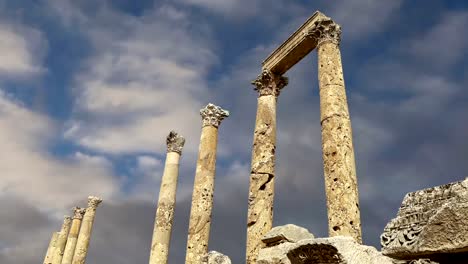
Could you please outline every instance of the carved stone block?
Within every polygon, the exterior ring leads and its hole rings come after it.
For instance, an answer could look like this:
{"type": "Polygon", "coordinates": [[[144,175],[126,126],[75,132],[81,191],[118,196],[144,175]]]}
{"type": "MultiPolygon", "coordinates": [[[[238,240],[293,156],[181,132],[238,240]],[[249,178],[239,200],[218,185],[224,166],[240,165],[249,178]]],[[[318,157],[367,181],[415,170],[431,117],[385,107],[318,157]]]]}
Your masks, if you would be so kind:
{"type": "Polygon", "coordinates": [[[463,181],[457,182],[409,193],[405,197],[399,210],[397,217],[393,219],[387,224],[381,237],[382,253],[388,256],[403,259],[412,259],[418,256],[426,256],[434,254],[468,252],[468,178],[463,181]]]}

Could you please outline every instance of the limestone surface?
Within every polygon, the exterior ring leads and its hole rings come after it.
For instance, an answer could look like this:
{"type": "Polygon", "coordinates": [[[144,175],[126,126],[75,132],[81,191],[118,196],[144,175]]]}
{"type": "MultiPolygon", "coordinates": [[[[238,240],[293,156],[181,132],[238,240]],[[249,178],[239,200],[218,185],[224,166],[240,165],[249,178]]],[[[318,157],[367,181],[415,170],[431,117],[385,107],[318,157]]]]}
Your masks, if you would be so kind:
{"type": "Polygon", "coordinates": [[[468,178],[466,180],[426,189],[406,194],[397,216],[387,224],[381,237],[382,251],[386,255],[397,258],[410,259],[416,256],[428,256],[432,254],[449,253],[459,253],[468,252],[468,178]]]}
{"type": "Polygon", "coordinates": [[[53,257],[56,247],[55,249],[57,239],[59,234],[58,232],[54,232],[52,236],[47,250],[46,255],[44,259],[44,264],[52,264],[53,257]]]}
{"type": "Polygon", "coordinates": [[[202,263],[205,264],[231,264],[231,261],[229,257],[221,253],[214,251],[210,251],[210,252],[206,254],[203,258],[202,263]]]}
{"type": "Polygon", "coordinates": [[[62,260],[62,264],[71,264],[72,262],[75,249],[81,224],[81,222],[85,212],[84,208],[75,207],[74,210],[74,214],[69,234],[67,240],[67,241],[62,260]]]}
{"type": "Polygon", "coordinates": [[[186,253],[186,264],[194,263],[199,264],[204,255],[208,253],[208,245],[210,232],[213,201],[216,160],[217,143],[218,133],[218,128],[222,120],[228,116],[228,111],[222,109],[218,106],[209,103],[205,108],[200,111],[202,117],[203,125],[201,136],[195,177],[190,216],[187,246],[186,253]]]}
{"type": "Polygon", "coordinates": [[[395,264],[392,259],[383,255],[374,248],[369,246],[365,246],[358,243],[352,237],[337,236],[326,238],[304,239],[294,243],[287,242],[271,247],[261,249],[258,258],[257,264],[306,264],[310,263],[339,264],[395,264]]]}
{"type": "Polygon", "coordinates": [[[361,243],[361,228],[357,182],[351,124],[346,96],[339,43],[342,29],[330,19],[316,21],[316,27],[311,30],[310,35],[316,36],[318,44],[318,67],[320,98],[320,106],[322,141],[322,150],[323,156],[329,230],[329,236],[349,236],[361,243]]]}
{"type": "Polygon", "coordinates": [[[294,243],[304,239],[313,239],[314,235],[310,233],[307,229],[296,225],[291,224],[287,224],[287,225],[275,227],[270,230],[262,239],[262,242],[267,246],[265,247],[270,247],[281,243],[288,242],[294,243]]]}
{"type": "Polygon", "coordinates": [[[65,248],[69,231],[71,226],[72,221],[70,216],[65,216],[63,222],[62,227],[57,238],[53,257],[52,264],[61,264],[64,253],[65,248]]]}
{"type": "Polygon", "coordinates": [[[176,194],[179,170],[179,161],[185,139],[173,131],[171,131],[167,139],[168,152],[166,158],[164,172],[162,177],[155,219],[155,223],[153,233],[149,264],[167,264],[169,251],[176,199],[176,194]]]}
{"type": "Polygon", "coordinates": [[[287,83],[286,77],[277,76],[269,72],[263,71],[253,83],[259,95],[258,99],[257,112],[253,143],[249,192],[249,197],[247,227],[247,236],[246,263],[251,264],[255,263],[261,244],[262,237],[272,228],[273,218],[274,185],[275,177],[275,160],[276,138],[276,116],[277,98],[281,90],[287,83]]]}

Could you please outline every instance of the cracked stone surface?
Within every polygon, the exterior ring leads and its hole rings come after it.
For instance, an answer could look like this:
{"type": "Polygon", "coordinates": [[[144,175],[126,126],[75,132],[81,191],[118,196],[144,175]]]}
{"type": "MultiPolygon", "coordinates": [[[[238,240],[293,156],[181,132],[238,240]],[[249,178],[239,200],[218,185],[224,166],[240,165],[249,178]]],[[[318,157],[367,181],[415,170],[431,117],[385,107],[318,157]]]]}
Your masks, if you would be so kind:
{"type": "Polygon", "coordinates": [[[74,209],[73,207],[74,213],[74,214],[69,234],[67,240],[61,264],[71,264],[72,262],[75,249],[81,224],[81,222],[85,212],[84,208],[75,207],[74,209]]]}
{"type": "Polygon", "coordinates": [[[53,257],[52,264],[61,264],[64,253],[65,248],[72,221],[70,216],[65,216],[64,219],[61,229],[59,233],[56,241],[54,254],[53,257]]]}
{"type": "Polygon", "coordinates": [[[246,263],[251,264],[256,263],[256,257],[262,244],[261,239],[272,227],[273,219],[274,186],[275,176],[275,160],[276,138],[276,117],[277,97],[280,91],[287,83],[287,79],[280,76],[275,76],[268,72],[264,72],[252,83],[256,86],[255,90],[259,93],[258,101],[256,121],[253,141],[249,195],[247,230],[246,263]]]}
{"type": "Polygon", "coordinates": [[[216,251],[211,251],[205,255],[202,260],[202,263],[205,264],[231,264],[231,261],[229,257],[223,254],[216,251]]]}
{"type": "Polygon", "coordinates": [[[357,242],[362,242],[358,192],[351,124],[346,96],[339,45],[341,28],[332,21],[328,20],[323,23],[318,23],[314,33],[318,38],[318,68],[320,95],[320,108],[322,132],[322,146],[327,204],[329,231],[329,236],[349,236],[355,238],[357,242]]]}
{"type": "Polygon", "coordinates": [[[408,259],[415,258],[415,256],[431,256],[432,254],[463,253],[468,254],[468,178],[463,181],[457,182],[409,193],[405,197],[399,210],[397,217],[393,219],[387,224],[381,237],[382,251],[384,254],[395,258],[408,259]]]}

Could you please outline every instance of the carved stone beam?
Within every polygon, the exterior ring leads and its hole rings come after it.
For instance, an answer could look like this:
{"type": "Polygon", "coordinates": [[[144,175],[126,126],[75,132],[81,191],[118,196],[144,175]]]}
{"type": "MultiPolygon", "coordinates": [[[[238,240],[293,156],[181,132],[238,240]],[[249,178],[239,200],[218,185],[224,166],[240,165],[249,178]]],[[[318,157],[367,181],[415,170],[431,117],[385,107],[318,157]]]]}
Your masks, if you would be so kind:
{"type": "Polygon", "coordinates": [[[313,15],[282,44],[265,59],[262,64],[264,70],[270,71],[278,75],[282,75],[293,66],[309,53],[317,47],[317,39],[309,36],[309,31],[316,26],[316,22],[322,20],[329,18],[317,10],[313,15]]]}

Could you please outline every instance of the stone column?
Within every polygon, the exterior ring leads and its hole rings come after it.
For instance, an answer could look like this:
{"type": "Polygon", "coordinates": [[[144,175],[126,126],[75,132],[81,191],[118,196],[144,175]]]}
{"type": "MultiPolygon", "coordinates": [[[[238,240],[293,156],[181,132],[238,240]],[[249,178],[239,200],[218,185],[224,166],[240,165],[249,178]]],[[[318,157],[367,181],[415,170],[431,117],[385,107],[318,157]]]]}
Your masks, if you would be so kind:
{"type": "Polygon", "coordinates": [[[315,27],[308,33],[317,40],[319,85],[320,93],[320,108],[322,132],[322,145],[327,202],[329,230],[329,236],[349,236],[354,238],[357,242],[361,243],[361,228],[357,182],[351,124],[346,96],[339,45],[341,33],[341,27],[332,20],[328,18],[316,22],[315,27]]]}
{"type": "Polygon", "coordinates": [[[63,222],[62,227],[57,238],[56,243],[55,251],[53,255],[53,258],[52,263],[55,264],[61,264],[62,259],[63,257],[64,251],[66,244],[68,235],[71,225],[71,217],[69,216],[65,216],[63,222]]]}
{"type": "Polygon", "coordinates": [[[69,234],[67,240],[61,264],[71,264],[72,262],[75,249],[81,224],[82,219],[85,212],[84,208],[75,207],[73,210],[74,210],[74,214],[69,234]]]}
{"type": "Polygon", "coordinates": [[[288,81],[286,77],[277,76],[267,71],[263,71],[256,80],[251,83],[255,85],[255,90],[259,93],[256,120],[253,143],[250,180],[249,195],[247,229],[246,264],[254,264],[262,244],[261,239],[272,227],[273,219],[273,209],[275,164],[276,132],[276,117],[277,97],[279,96],[280,90],[286,86],[288,81]]]}
{"type": "Polygon", "coordinates": [[[83,217],[77,241],[72,263],[75,264],[84,264],[89,246],[90,239],[96,210],[98,205],[102,202],[101,198],[93,196],[88,196],[88,206],[83,217]]]}
{"type": "Polygon", "coordinates": [[[210,229],[213,200],[216,156],[218,132],[218,128],[222,120],[229,116],[229,112],[221,108],[210,103],[204,108],[200,110],[203,121],[196,172],[192,200],[186,255],[186,264],[191,264],[193,263],[200,264],[204,255],[208,253],[208,244],[210,229]]]}
{"type": "Polygon", "coordinates": [[[169,247],[170,243],[176,198],[176,193],[179,169],[179,162],[185,140],[182,136],[179,136],[176,132],[171,131],[168,136],[166,141],[167,145],[167,153],[165,167],[161,183],[153,233],[149,264],[167,264],[168,260],[169,247]]]}
{"type": "Polygon", "coordinates": [[[46,254],[45,258],[43,263],[46,264],[52,264],[52,262],[54,254],[56,242],[59,234],[58,232],[53,232],[53,234],[50,241],[46,254]]]}

